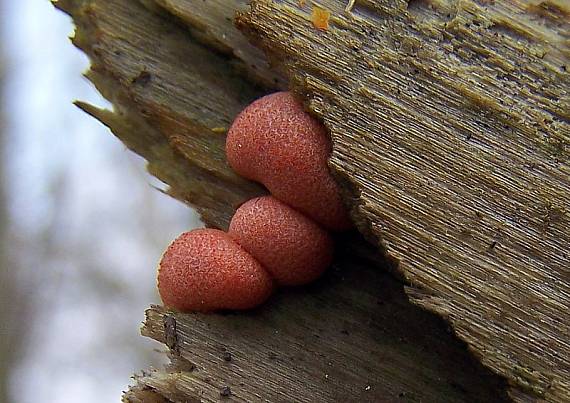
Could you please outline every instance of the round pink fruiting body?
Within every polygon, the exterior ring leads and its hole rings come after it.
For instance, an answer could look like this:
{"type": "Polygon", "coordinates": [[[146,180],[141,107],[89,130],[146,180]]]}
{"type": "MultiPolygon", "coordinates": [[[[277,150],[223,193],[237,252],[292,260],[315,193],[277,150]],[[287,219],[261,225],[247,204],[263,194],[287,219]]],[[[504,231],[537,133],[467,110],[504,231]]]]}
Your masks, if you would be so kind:
{"type": "Polygon", "coordinates": [[[229,163],[237,173],[249,179],[260,182],[265,185],[273,196],[305,214],[325,227],[332,230],[345,230],[352,226],[341,199],[338,187],[328,170],[327,161],[331,152],[331,145],[323,125],[303,110],[303,106],[288,92],[278,92],[258,99],[242,111],[234,121],[228,133],[226,144],[226,152],[229,163]]]}
{"type": "Polygon", "coordinates": [[[224,309],[249,309],[261,304],[269,297],[273,289],[273,281],[257,260],[248,253],[224,232],[213,229],[199,229],[181,234],[168,248],[161,259],[158,272],[158,289],[164,305],[183,311],[209,312],[224,309]]]}
{"type": "Polygon", "coordinates": [[[333,241],[329,233],[307,217],[271,196],[266,196],[253,199],[246,202],[237,210],[231,221],[228,234],[232,237],[262,265],[280,285],[300,285],[309,283],[319,277],[332,262],[333,254],[333,241]]]}

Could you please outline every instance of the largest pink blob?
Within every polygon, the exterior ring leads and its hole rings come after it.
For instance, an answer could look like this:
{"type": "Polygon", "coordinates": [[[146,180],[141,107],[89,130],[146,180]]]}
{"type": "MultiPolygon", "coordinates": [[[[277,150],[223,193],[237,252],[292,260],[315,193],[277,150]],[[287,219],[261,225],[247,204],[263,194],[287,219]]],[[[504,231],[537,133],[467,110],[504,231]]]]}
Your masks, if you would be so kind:
{"type": "Polygon", "coordinates": [[[239,174],[247,178],[264,184],[273,196],[310,217],[326,228],[334,230],[343,230],[351,227],[351,223],[341,200],[338,188],[328,171],[327,162],[331,152],[331,146],[324,128],[319,122],[304,111],[302,105],[288,92],[279,92],[258,99],[240,113],[229,130],[226,145],[227,158],[232,168],[239,174]]]}

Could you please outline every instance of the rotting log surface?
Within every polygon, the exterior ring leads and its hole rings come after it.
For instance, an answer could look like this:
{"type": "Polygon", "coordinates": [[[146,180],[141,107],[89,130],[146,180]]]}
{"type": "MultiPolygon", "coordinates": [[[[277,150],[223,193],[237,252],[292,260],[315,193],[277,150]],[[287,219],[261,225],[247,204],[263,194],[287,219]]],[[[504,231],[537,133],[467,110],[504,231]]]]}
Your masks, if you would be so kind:
{"type": "MultiPolygon", "coordinates": [[[[349,14],[340,2],[320,2],[333,12],[329,31],[315,31],[310,22],[311,4],[259,2],[239,20],[242,27],[269,52],[277,67],[310,102],[309,106],[328,126],[335,146],[331,166],[344,186],[359,228],[373,241],[381,242],[389,253],[400,260],[400,271],[411,283],[407,293],[417,303],[446,317],[483,363],[509,380],[511,397],[524,402],[540,396],[552,401],[564,401],[568,393],[568,233],[568,75],[563,67],[568,59],[568,26],[563,9],[548,2],[513,12],[520,3],[480,6],[472,2],[410,2],[409,10],[403,2],[356,3],[349,14]]],[[[349,236],[334,271],[306,293],[283,292],[259,312],[242,315],[179,315],[151,308],[143,332],[172,347],[173,365],[169,370],[144,373],[124,398],[130,401],[216,401],[222,387],[231,385],[232,399],[286,401],[293,389],[306,402],[317,389],[325,402],[345,398],[349,401],[490,401],[503,399],[503,383],[475,364],[435,318],[407,304],[401,287],[372,262],[358,263],[354,255],[374,256],[362,241],[349,236]],[[278,346],[285,360],[278,365],[263,365],[263,383],[255,375],[278,346]],[[228,370],[216,352],[222,347],[239,354],[228,370]],[[275,326],[287,327],[284,338],[268,337],[275,326]],[[265,335],[255,345],[244,335],[257,333],[265,335]],[[309,369],[298,373],[295,359],[309,369]],[[363,363],[361,349],[373,352],[363,363]],[[232,340],[222,340],[216,334],[232,335],[232,340]],[[344,326],[363,328],[351,334],[344,326]],[[329,343],[312,343],[321,336],[329,343]],[[334,369],[318,371],[327,363],[334,369]]],[[[197,207],[208,225],[225,228],[237,204],[264,190],[232,173],[224,160],[224,132],[237,112],[258,95],[283,86],[284,80],[267,68],[260,53],[246,43],[231,23],[231,16],[244,1],[144,0],[145,5],[127,0],[59,0],[56,5],[72,14],[78,27],[74,42],[90,56],[93,64],[87,76],[114,105],[115,112],[79,105],[107,125],[128,147],[149,160],[149,171],[170,185],[168,193],[197,207]]]]}
{"type": "Polygon", "coordinates": [[[139,382],[159,391],[168,391],[166,397],[175,400],[176,393],[192,388],[191,396],[198,396],[205,401],[216,401],[225,387],[229,387],[236,402],[266,401],[275,402],[388,402],[400,400],[416,402],[427,401],[503,401],[503,396],[494,394],[502,388],[497,379],[487,374],[473,362],[462,345],[445,333],[440,321],[409,304],[400,285],[372,265],[337,258],[337,263],[323,280],[305,290],[280,292],[260,309],[242,314],[214,315],[179,315],[155,306],[148,311],[143,334],[163,342],[169,346],[179,367],[183,361],[191,371],[168,373],[153,373],[139,378],[139,382]],[[169,381],[177,386],[168,387],[169,381]]]}
{"type": "Polygon", "coordinates": [[[331,134],[334,149],[330,162],[333,172],[347,184],[357,198],[353,211],[364,233],[382,243],[387,253],[399,261],[399,269],[411,284],[407,291],[413,302],[445,317],[482,362],[521,389],[550,401],[570,402],[570,72],[570,5],[559,3],[444,1],[357,1],[347,13],[344,2],[321,1],[332,13],[329,30],[317,32],[310,22],[310,10],[294,1],[277,2],[254,0],[252,10],[239,18],[239,25],[282,66],[299,92],[306,93],[310,109],[323,119],[331,134]]]}

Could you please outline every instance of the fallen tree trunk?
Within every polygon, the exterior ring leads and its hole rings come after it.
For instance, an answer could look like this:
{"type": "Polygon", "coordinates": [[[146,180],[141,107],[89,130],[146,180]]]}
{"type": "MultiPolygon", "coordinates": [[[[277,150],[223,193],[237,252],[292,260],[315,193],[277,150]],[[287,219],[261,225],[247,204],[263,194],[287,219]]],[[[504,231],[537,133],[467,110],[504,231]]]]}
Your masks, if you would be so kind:
{"type": "Polygon", "coordinates": [[[125,0],[59,0],[57,5],[73,15],[78,28],[73,42],[89,54],[93,64],[88,76],[115,107],[115,112],[79,105],[110,127],[126,145],[149,161],[149,171],[170,185],[170,194],[197,207],[207,225],[225,228],[237,204],[265,190],[233,174],[224,160],[224,133],[237,112],[258,95],[284,87],[287,80],[329,130],[334,146],[330,167],[342,185],[360,231],[381,251],[377,253],[356,235],[346,236],[334,270],[322,282],[302,292],[283,291],[267,306],[252,313],[236,315],[181,315],[155,307],[148,311],[143,333],[169,345],[174,363],[170,370],[142,374],[124,399],[130,401],[214,401],[225,394],[237,401],[395,401],[494,401],[503,399],[506,389],[514,400],[570,401],[570,292],[569,159],[570,129],[569,10],[562,2],[389,1],[320,1],[320,21],[314,20],[315,5],[299,1],[256,1],[239,18],[239,27],[267,52],[275,67],[270,70],[260,52],[248,44],[231,23],[242,1],[145,0],[145,6],[125,0]],[[407,296],[416,304],[440,314],[487,368],[506,379],[509,386],[473,361],[436,318],[409,304],[400,283],[384,273],[383,268],[405,280],[407,296]]]}

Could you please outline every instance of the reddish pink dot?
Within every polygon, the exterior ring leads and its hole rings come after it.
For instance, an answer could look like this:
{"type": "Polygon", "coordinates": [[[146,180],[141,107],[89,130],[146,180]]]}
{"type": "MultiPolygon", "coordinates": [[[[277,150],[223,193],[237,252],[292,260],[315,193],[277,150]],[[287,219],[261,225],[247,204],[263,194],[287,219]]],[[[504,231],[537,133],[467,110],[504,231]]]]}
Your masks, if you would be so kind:
{"type": "Polygon", "coordinates": [[[158,289],[163,302],[167,306],[183,311],[193,311],[208,312],[223,309],[249,309],[262,303],[272,294],[273,282],[269,275],[257,261],[224,232],[212,229],[199,229],[181,234],[168,248],[164,254],[160,263],[158,273],[158,289]]]}
{"type": "Polygon", "coordinates": [[[280,285],[299,285],[308,283],[319,277],[332,262],[333,252],[333,241],[329,233],[307,217],[271,196],[267,196],[250,200],[243,204],[236,212],[230,224],[229,233],[238,243],[261,263],[264,267],[275,279],[280,285]]]}

